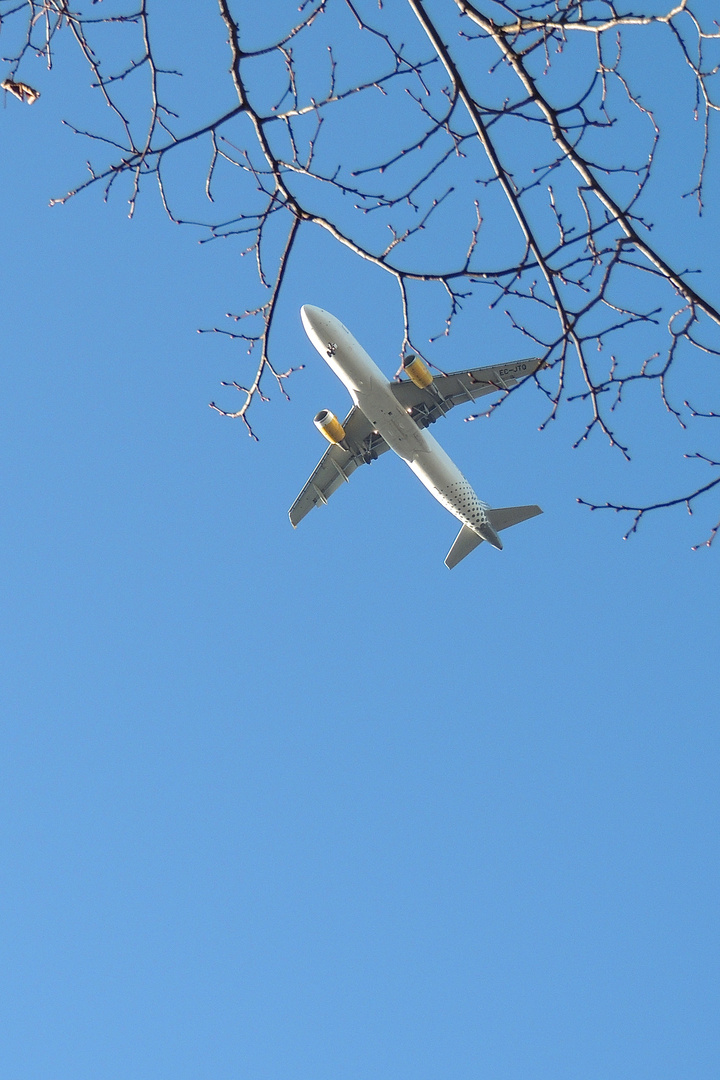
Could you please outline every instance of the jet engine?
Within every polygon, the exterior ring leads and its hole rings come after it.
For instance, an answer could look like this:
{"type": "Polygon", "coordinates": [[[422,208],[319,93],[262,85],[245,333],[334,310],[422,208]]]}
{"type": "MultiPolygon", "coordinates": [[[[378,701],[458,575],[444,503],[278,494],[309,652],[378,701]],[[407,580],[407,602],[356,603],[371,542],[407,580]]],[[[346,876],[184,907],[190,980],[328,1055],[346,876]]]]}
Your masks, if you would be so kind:
{"type": "Polygon", "coordinates": [[[419,357],[414,354],[410,354],[403,359],[402,364],[405,371],[412,382],[419,388],[423,389],[428,387],[433,381],[433,377],[425,364],[419,357]]]}
{"type": "Polygon", "coordinates": [[[345,431],[342,425],[334,414],[328,410],[321,410],[314,418],[314,423],[316,427],[327,440],[332,444],[337,444],[342,442],[345,438],[345,431]]]}

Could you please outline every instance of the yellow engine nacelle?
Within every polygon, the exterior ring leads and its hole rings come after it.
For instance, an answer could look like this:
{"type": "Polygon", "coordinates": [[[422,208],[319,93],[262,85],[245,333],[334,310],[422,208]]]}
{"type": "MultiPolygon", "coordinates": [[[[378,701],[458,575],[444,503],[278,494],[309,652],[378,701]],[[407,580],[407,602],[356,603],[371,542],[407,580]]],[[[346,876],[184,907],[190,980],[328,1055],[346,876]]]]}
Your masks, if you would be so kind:
{"type": "Polygon", "coordinates": [[[345,438],[345,431],[342,425],[334,414],[328,410],[321,410],[315,417],[313,421],[316,427],[327,440],[332,444],[337,444],[342,442],[345,438]]]}
{"type": "Polygon", "coordinates": [[[433,381],[433,377],[424,362],[417,355],[410,354],[403,359],[403,367],[410,380],[419,388],[427,388],[433,381]]]}

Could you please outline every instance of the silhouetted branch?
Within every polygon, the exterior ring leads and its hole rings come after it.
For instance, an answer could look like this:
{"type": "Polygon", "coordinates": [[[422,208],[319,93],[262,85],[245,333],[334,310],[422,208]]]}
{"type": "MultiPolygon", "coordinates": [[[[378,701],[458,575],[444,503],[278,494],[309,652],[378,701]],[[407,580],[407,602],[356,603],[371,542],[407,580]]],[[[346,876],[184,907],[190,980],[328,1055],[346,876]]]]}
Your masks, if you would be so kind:
{"type": "MultiPolygon", "coordinates": [[[[60,40],[73,41],[90,70],[94,87],[108,105],[108,127],[100,132],[69,124],[94,150],[87,177],[53,204],[98,186],[105,196],[122,187],[132,216],[147,179],[156,184],[169,219],[202,230],[201,241],[238,239],[255,266],[244,285],[248,333],[220,330],[252,353],[252,373],[222,383],[243,396],[240,409],[212,408],[246,423],[253,400],[267,400],[264,380],[274,381],[284,395],[291,371],[273,360],[272,330],[301,230],[320,229],[348,251],[389,275],[398,287],[403,320],[398,356],[415,345],[416,305],[422,290],[442,290],[447,313],[431,339],[450,334],[460,314],[474,315],[480,303],[505,311],[512,331],[539,349],[545,365],[534,379],[549,406],[544,428],[566,406],[583,411],[576,447],[597,433],[628,458],[633,431],[627,400],[644,387],[681,426],[717,416],[713,409],[678,405],[677,381],[691,358],[720,356],[720,311],[686,268],[673,266],[650,231],[662,192],[658,122],[645,90],[642,101],[625,47],[627,33],[663,35],[665,80],[690,75],[695,93],[687,108],[703,130],[693,194],[702,208],[715,120],[720,51],[720,29],[700,0],[670,1],[664,11],[619,13],[611,0],[533,0],[521,7],[508,0],[453,0],[461,35],[453,40],[445,21],[452,6],[409,0],[386,11],[365,0],[303,2],[294,22],[227,0],[218,0],[217,14],[228,41],[227,96],[188,124],[171,98],[176,65],[157,55],[152,32],[155,0],[116,1],[111,11],[81,0],[71,9],[68,0],[0,0],[0,31],[10,43],[5,88],[23,101],[35,100],[23,70],[39,55],[49,67],[60,40]],[[198,198],[172,183],[184,147],[207,156],[198,198]],[[393,109],[395,141],[376,138],[384,125],[368,122],[349,145],[343,129],[352,108],[372,117],[385,104],[393,109]],[[126,35],[109,71],[95,36],[115,23],[126,35]],[[484,241],[486,222],[504,222],[503,259],[484,241]],[[352,48],[355,74],[348,79],[340,41],[352,48]],[[616,427],[627,417],[629,436],[616,427]]],[[[715,489],[714,481],[679,499],[636,508],[606,503],[606,508],[638,514],[630,534],[647,511],[691,502],[715,489]]],[[[487,411],[486,416],[508,399],[504,394],[487,411]]]]}
{"type": "MultiPolygon", "coordinates": [[[[576,499],[578,503],[587,507],[591,510],[611,510],[617,513],[634,513],[634,518],[631,526],[622,539],[628,539],[630,535],[636,532],[642,518],[647,514],[653,511],[672,508],[683,504],[691,516],[693,512],[692,505],[699,497],[716,488],[720,483],[720,476],[706,484],[698,487],[686,495],[664,501],[660,501],[642,506],[634,506],[607,502],[603,504],[596,504],[581,498],[576,499]]],[[[720,528],[720,520],[711,529],[708,539],[692,546],[694,551],[703,546],[711,546],[720,528]]],[[[716,468],[720,468],[720,462],[711,459],[700,453],[684,455],[688,459],[692,458],[702,460],[716,468]]]]}

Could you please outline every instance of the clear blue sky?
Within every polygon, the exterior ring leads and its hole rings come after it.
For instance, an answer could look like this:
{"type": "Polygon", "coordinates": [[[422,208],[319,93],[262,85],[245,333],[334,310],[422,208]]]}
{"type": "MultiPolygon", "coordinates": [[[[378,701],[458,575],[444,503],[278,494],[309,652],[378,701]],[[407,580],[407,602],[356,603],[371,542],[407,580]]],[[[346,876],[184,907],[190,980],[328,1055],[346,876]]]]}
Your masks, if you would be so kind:
{"type": "MultiPolygon", "coordinates": [[[[288,287],[276,347],[306,369],[291,382],[291,398],[256,407],[259,444],[206,407],[222,379],[242,377],[244,358],[226,342],[194,333],[242,306],[243,269],[231,245],[204,245],[166,221],[151,193],[130,224],[121,198],[104,207],[96,194],[50,211],[46,202],[82,175],[84,150],[58,122],[74,105],[60,96],[62,67],[32,110],[10,99],[2,112],[3,349],[1,411],[1,640],[0,1075],[8,1080],[235,1080],[476,1080],[712,1080],[719,1070],[719,941],[718,549],[690,551],[713,523],[711,508],[693,521],[681,511],[648,521],[624,544],[619,520],[577,508],[575,496],[673,495],[683,476],[661,453],[666,421],[652,417],[632,475],[599,445],[570,451],[579,426],[571,414],[540,435],[543,404],[531,393],[490,420],[466,425],[456,413],[434,432],[489,503],[540,502],[546,514],[510,532],[502,554],[483,546],[451,574],[442,563],[457,528],[399,461],[379,460],[293,532],[286,512],[323,449],[311,418],[323,406],[344,413],[347,395],[305,339],[297,309],[306,301],[334,311],[391,374],[401,325],[397,296],[385,278],[311,236],[288,287]]],[[[440,353],[445,367],[491,362],[497,355],[478,308],[440,353]]],[[[688,241],[708,256],[703,291],[718,298],[718,209],[711,199],[703,229],[688,241]]]]}

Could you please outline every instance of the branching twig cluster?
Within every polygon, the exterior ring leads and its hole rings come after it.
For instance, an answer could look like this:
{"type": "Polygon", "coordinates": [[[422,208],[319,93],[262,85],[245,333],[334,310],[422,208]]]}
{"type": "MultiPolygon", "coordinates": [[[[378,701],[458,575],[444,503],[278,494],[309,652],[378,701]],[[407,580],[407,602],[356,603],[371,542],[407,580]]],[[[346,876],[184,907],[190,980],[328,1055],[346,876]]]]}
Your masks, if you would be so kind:
{"type": "MultiPolygon", "coordinates": [[[[258,33],[259,19],[233,0],[216,0],[228,50],[228,96],[213,115],[187,130],[171,103],[173,69],[156,61],[150,0],[99,13],[95,3],[63,0],[0,0],[0,29],[19,28],[4,85],[13,92],[32,56],[41,55],[50,67],[59,32],[74,40],[112,114],[114,128],[103,133],[70,128],[93,141],[99,157],[86,178],[56,204],[98,185],[106,197],[125,176],[131,216],[145,180],[154,179],[170,220],[204,229],[204,240],[237,238],[255,264],[258,299],[233,318],[247,320],[247,332],[218,331],[243,344],[252,358],[249,377],[224,383],[242,394],[239,410],[211,407],[250,426],[249,411],[269,377],[283,391],[291,371],[272,361],[272,329],[301,231],[319,227],[352,253],[390,275],[399,288],[404,322],[400,350],[421,351],[413,340],[413,300],[421,286],[444,290],[448,307],[442,334],[449,334],[459,313],[480,295],[504,310],[514,331],[530,340],[545,362],[537,381],[548,402],[547,424],[567,401],[588,409],[577,446],[597,431],[628,457],[628,439],[617,431],[617,411],[632,386],[656,387],[660,403],[679,423],[716,418],[714,412],[675,404],[670,382],[693,355],[720,356],[720,314],[685,269],[673,266],[653,241],[649,213],[657,210],[660,126],[629,54],[638,35],[651,33],[665,65],[675,63],[678,84],[690,77],[690,114],[698,119],[702,133],[692,194],[703,211],[720,65],[720,28],[705,0],[679,0],[649,14],[618,12],[612,0],[531,0],[523,8],[508,0],[409,0],[384,12],[365,0],[304,0],[297,20],[252,50],[243,43],[258,33]],[[229,213],[180,212],[167,184],[173,162],[188,143],[208,151],[205,203],[229,213]],[[135,28],[137,52],[111,72],[90,42],[100,23],[135,28]],[[118,90],[143,73],[148,111],[127,109],[118,90]],[[386,101],[404,119],[389,142],[374,117],[386,101]],[[495,245],[483,243],[487,222],[503,221],[506,257],[498,264],[495,245]],[[350,141],[342,128],[361,109],[370,120],[362,138],[350,141]],[[365,77],[344,79],[350,55],[364,58],[365,77]]],[[[718,479],[676,498],[643,506],[585,503],[635,515],[629,535],[650,510],[693,502],[720,484],[718,479]]],[[[689,454],[717,467],[712,457],[689,454]]]]}

